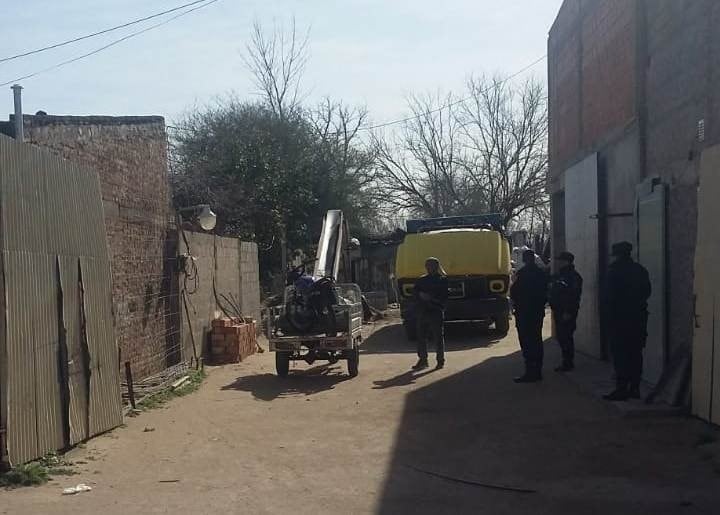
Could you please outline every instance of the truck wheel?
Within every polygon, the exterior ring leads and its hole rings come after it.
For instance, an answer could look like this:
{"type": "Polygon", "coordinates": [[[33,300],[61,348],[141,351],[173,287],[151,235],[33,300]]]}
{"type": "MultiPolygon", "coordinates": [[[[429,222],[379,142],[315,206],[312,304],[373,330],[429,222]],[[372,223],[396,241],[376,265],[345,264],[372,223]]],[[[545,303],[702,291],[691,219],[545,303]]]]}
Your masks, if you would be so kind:
{"type": "Polygon", "coordinates": [[[405,331],[406,336],[409,341],[417,341],[417,329],[416,325],[414,321],[410,321],[404,320],[403,324],[405,331]]]}
{"type": "Polygon", "coordinates": [[[356,377],[359,373],[359,348],[355,347],[354,349],[347,351],[347,362],[348,372],[350,377],[356,377]]]}
{"type": "Polygon", "coordinates": [[[290,354],[286,352],[276,352],[275,358],[277,375],[280,377],[286,377],[289,372],[290,354]]]}
{"type": "Polygon", "coordinates": [[[509,318],[506,314],[502,316],[495,319],[495,328],[497,332],[504,336],[508,334],[510,327],[510,323],[509,318]]]}

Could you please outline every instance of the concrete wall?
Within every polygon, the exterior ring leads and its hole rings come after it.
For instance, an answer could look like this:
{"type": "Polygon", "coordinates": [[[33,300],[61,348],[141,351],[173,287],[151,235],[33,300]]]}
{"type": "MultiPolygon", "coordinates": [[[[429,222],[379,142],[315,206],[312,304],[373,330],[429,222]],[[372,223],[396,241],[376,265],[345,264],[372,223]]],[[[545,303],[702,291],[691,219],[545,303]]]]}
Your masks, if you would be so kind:
{"type": "Polygon", "coordinates": [[[179,325],[180,308],[175,271],[176,263],[177,239],[170,204],[170,191],[167,173],[167,144],[164,120],[160,117],[103,117],[25,116],[24,121],[27,142],[48,149],[69,160],[94,169],[99,175],[104,206],[106,229],[111,262],[114,312],[122,360],[131,362],[137,379],[156,372],[181,361],[179,325]]]}
{"type": "MultiPolygon", "coordinates": [[[[194,259],[195,267],[187,266],[188,274],[180,274],[180,288],[186,292],[189,316],[193,331],[198,356],[207,355],[209,341],[208,336],[212,330],[211,323],[213,319],[225,316],[220,305],[234,315],[225,297],[238,304],[242,314],[260,320],[260,297],[257,244],[243,241],[233,238],[224,238],[209,234],[186,231],[181,243],[180,254],[190,254],[194,259]]],[[[183,317],[183,347],[185,356],[193,356],[192,340],[187,319],[183,317]]]]}

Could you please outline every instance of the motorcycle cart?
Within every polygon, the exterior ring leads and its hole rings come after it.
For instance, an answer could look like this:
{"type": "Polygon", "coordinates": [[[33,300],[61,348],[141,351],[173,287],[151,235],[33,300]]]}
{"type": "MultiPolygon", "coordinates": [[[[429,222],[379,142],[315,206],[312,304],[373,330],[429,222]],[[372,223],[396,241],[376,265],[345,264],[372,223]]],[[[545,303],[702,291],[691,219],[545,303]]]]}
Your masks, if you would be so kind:
{"type": "Polygon", "coordinates": [[[289,374],[290,361],[303,361],[311,365],[316,361],[327,361],[333,364],[341,360],[347,361],[348,374],[353,378],[359,374],[359,347],[362,342],[362,329],[363,313],[360,287],[355,284],[336,284],[332,286],[335,291],[337,302],[333,307],[335,318],[335,336],[329,336],[319,325],[301,335],[292,324],[288,324],[285,319],[287,306],[292,304],[287,301],[295,295],[294,286],[286,286],[283,305],[269,308],[267,314],[267,335],[270,351],[275,352],[277,373],[280,378],[289,374]]]}

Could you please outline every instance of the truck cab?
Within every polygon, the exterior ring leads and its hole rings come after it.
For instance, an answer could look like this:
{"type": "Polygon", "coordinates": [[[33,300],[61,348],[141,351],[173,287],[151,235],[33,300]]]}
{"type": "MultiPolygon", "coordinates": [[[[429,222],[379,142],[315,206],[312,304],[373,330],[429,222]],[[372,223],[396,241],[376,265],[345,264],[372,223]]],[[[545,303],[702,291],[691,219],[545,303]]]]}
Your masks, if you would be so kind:
{"type": "Polygon", "coordinates": [[[395,275],[400,298],[401,315],[408,339],[416,339],[415,299],[413,293],[414,283],[425,274],[425,260],[432,256],[438,258],[448,278],[448,298],[445,314],[445,322],[481,322],[495,325],[496,330],[503,335],[509,331],[510,304],[508,299],[511,269],[510,247],[502,229],[500,215],[475,215],[470,216],[415,220],[407,220],[407,234],[397,250],[395,275]]]}

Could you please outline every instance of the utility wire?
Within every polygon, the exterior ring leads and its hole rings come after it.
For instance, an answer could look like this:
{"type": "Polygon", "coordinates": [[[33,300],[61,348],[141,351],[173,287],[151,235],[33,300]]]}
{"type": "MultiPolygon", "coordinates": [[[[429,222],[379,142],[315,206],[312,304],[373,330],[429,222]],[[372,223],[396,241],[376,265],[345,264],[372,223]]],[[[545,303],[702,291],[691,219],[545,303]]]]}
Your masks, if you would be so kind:
{"type": "Polygon", "coordinates": [[[88,39],[129,27],[146,21],[172,13],[197,4],[203,3],[208,0],[195,0],[195,1],[170,9],[125,23],[96,32],[53,44],[45,47],[2,58],[0,58],[0,63],[6,62],[37,54],[88,39]]]}
{"type": "MultiPolygon", "coordinates": [[[[436,113],[453,106],[458,105],[474,98],[470,96],[455,100],[439,107],[416,115],[372,125],[360,127],[357,131],[369,131],[411,121],[432,114],[436,113]]],[[[537,59],[530,64],[509,76],[493,84],[481,92],[485,93],[501,86],[529,70],[547,58],[547,54],[543,56],[537,59]]],[[[194,132],[190,128],[171,125],[166,125],[166,128],[189,133],[194,132]]],[[[333,135],[339,134],[334,131],[333,135]]]]}
{"type": "MultiPolygon", "coordinates": [[[[357,130],[373,130],[393,125],[410,121],[432,114],[439,112],[443,110],[463,103],[474,98],[472,97],[466,97],[448,103],[432,110],[426,111],[420,114],[411,116],[404,118],[369,126],[362,127],[357,130]]],[[[548,55],[544,55],[527,66],[500,81],[494,83],[482,92],[485,93],[499,87],[527,71],[543,61],[548,55]]]]}
{"type": "Polygon", "coordinates": [[[6,82],[0,83],[0,87],[6,86],[20,81],[25,80],[56,69],[94,55],[130,39],[167,24],[175,20],[193,12],[206,7],[219,1],[220,0],[201,0],[208,3],[205,3],[176,15],[164,21],[127,35],[99,48],[87,53],[59,63],[50,67],[16,78],[6,82]]]}

